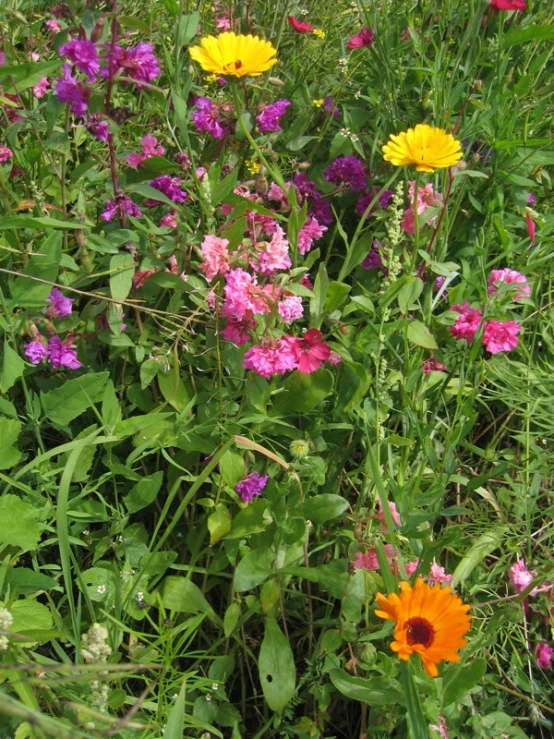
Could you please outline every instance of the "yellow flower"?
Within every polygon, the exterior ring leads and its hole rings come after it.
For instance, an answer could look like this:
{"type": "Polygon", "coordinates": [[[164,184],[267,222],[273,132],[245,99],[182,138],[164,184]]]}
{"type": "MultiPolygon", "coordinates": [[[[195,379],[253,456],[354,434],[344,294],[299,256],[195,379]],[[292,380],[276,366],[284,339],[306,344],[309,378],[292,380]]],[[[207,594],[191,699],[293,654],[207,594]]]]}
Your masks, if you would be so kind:
{"type": "Polygon", "coordinates": [[[216,37],[212,36],[203,37],[200,42],[200,46],[190,47],[190,57],[199,63],[203,70],[215,74],[235,77],[258,76],[269,69],[277,62],[275,49],[270,42],[251,35],[238,35],[233,32],[225,32],[216,37]]]}
{"type": "Polygon", "coordinates": [[[326,33],[324,30],[315,28],[312,32],[315,36],[322,40],[326,38],[326,33]]]}
{"type": "Polygon", "coordinates": [[[254,159],[245,160],[245,165],[250,174],[255,175],[260,174],[261,168],[259,162],[254,159]]]}
{"type": "Polygon", "coordinates": [[[324,99],[313,99],[312,101],[313,105],[319,108],[323,107],[324,103],[324,99]]]}
{"type": "Polygon", "coordinates": [[[414,129],[410,128],[407,132],[403,132],[398,135],[392,134],[387,144],[382,147],[385,161],[390,161],[394,166],[415,165],[417,171],[432,172],[438,168],[451,167],[462,158],[461,145],[459,141],[442,129],[423,124],[417,124],[414,129]]]}
{"type": "Polygon", "coordinates": [[[462,637],[469,631],[471,618],[468,613],[470,606],[463,603],[459,597],[452,593],[449,586],[442,587],[438,585],[430,586],[418,577],[413,589],[408,582],[400,582],[401,595],[391,594],[388,597],[380,593],[376,595],[380,610],[374,611],[378,617],[395,621],[395,640],[390,644],[392,651],[397,652],[400,659],[407,661],[413,653],[418,654],[428,675],[435,678],[438,674],[437,665],[443,660],[451,662],[459,662],[460,658],[457,652],[467,644],[462,637]]]}

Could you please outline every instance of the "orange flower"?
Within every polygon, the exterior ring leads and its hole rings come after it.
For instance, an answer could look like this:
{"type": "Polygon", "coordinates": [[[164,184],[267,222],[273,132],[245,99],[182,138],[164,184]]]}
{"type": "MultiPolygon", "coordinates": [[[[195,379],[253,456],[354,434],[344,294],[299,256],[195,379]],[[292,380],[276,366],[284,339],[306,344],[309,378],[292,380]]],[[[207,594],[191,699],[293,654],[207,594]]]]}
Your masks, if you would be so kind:
{"type": "Polygon", "coordinates": [[[380,618],[394,620],[396,624],[394,635],[396,639],[390,645],[392,650],[404,661],[408,661],[412,654],[418,654],[428,675],[435,678],[438,674],[437,666],[441,661],[460,662],[458,651],[468,643],[462,638],[470,629],[471,617],[468,613],[470,606],[463,603],[459,597],[452,593],[449,586],[443,587],[439,585],[429,586],[422,578],[418,578],[413,589],[409,582],[400,582],[401,596],[393,593],[388,596],[381,594],[376,595],[380,610],[374,611],[380,618]]]}

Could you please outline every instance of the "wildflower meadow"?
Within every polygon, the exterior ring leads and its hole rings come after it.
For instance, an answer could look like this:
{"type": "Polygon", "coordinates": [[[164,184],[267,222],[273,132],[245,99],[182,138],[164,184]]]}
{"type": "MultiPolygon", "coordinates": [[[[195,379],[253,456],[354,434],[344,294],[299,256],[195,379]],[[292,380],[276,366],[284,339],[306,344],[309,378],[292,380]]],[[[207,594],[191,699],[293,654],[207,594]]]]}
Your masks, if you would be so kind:
{"type": "Polygon", "coordinates": [[[0,739],[182,739],[546,739],[554,737],[554,189],[554,4],[549,0],[274,0],[3,0],[0,17],[0,739]]]}

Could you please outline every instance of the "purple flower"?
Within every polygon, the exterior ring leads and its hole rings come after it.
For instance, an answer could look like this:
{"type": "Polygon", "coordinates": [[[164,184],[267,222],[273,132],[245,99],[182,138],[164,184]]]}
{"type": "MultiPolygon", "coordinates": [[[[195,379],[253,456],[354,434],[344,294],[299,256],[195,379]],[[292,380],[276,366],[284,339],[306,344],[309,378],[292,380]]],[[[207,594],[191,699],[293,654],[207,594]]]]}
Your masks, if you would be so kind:
{"type": "Polygon", "coordinates": [[[117,214],[117,218],[124,218],[130,216],[137,218],[141,218],[142,214],[138,206],[132,202],[132,200],[123,194],[119,194],[112,200],[110,200],[105,203],[101,218],[107,222],[111,221],[117,214]]]}
{"type": "Polygon", "coordinates": [[[78,370],[82,365],[77,358],[76,351],[70,346],[65,345],[72,340],[68,339],[64,344],[57,335],[48,339],[48,360],[56,370],[65,367],[72,370],[78,370]]]}
{"type": "Polygon", "coordinates": [[[528,205],[532,205],[536,204],[537,200],[535,195],[531,193],[528,194],[527,203],[528,205]]]}
{"type": "Polygon", "coordinates": [[[31,342],[25,345],[24,352],[27,358],[32,364],[36,365],[46,358],[47,354],[47,350],[43,343],[39,333],[31,342]]]}
{"type": "MultiPolygon", "coordinates": [[[[183,203],[187,197],[187,193],[180,188],[181,179],[177,177],[172,177],[168,175],[163,175],[150,181],[149,185],[161,192],[174,203],[183,203]]],[[[154,207],[161,204],[160,202],[149,198],[146,202],[147,207],[154,207]]]]}
{"type": "Polygon", "coordinates": [[[321,224],[329,225],[333,223],[333,217],[330,203],[322,199],[321,195],[317,190],[314,182],[307,179],[306,173],[300,173],[294,177],[293,183],[299,195],[308,200],[308,215],[313,217],[321,224]]]}
{"type": "Polygon", "coordinates": [[[186,170],[190,169],[191,161],[189,155],[185,152],[180,152],[174,156],[174,160],[178,165],[181,169],[186,170]]]}
{"type": "Polygon", "coordinates": [[[255,471],[245,477],[235,486],[235,490],[240,496],[243,502],[250,503],[255,496],[259,496],[269,480],[269,475],[260,476],[259,472],[255,471]]]}
{"type": "Polygon", "coordinates": [[[109,126],[108,122],[102,119],[102,114],[96,113],[91,115],[87,115],[85,119],[85,127],[90,134],[99,140],[105,142],[108,140],[109,132],[109,126]]]}
{"type": "MultiPolygon", "coordinates": [[[[113,49],[112,63],[113,65],[113,73],[121,72],[123,76],[131,78],[136,82],[139,88],[142,82],[150,83],[160,75],[160,70],[159,63],[153,52],[153,45],[142,42],[135,47],[125,50],[116,45],[113,49]]],[[[110,73],[110,59],[108,56],[108,64],[102,69],[101,76],[108,77],[110,73]]]]}
{"type": "Polygon", "coordinates": [[[97,49],[94,43],[88,40],[84,40],[72,39],[70,42],[60,47],[59,54],[68,58],[71,62],[76,67],[87,76],[89,82],[94,82],[99,71],[100,67],[98,56],[97,49]]]}
{"type": "Polygon", "coordinates": [[[223,139],[226,133],[225,128],[220,124],[218,107],[209,98],[198,96],[194,103],[196,109],[192,115],[192,120],[196,130],[200,132],[205,131],[214,138],[219,139],[223,139]]]}
{"type": "Polygon", "coordinates": [[[280,123],[281,118],[284,116],[291,103],[288,99],[281,99],[272,104],[267,105],[256,118],[260,133],[276,132],[281,130],[280,123]]]}
{"type": "Polygon", "coordinates": [[[381,243],[377,240],[374,240],[371,248],[366,257],[362,263],[362,267],[367,270],[380,269],[385,276],[388,275],[388,269],[383,264],[380,252],[381,243]]]}
{"type": "Polygon", "coordinates": [[[323,106],[325,111],[335,119],[339,119],[341,114],[339,109],[335,104],[332,96],[324,96],[324,104],[323,106]]]}
{"type": "Polygon", "coordinates": [[[85,84],[78,81],[71,73],[71,69],[69,65],[63,64],[62,78],[55,81],[54,92],[58,102],[69,104],[72,114],[80,117],[84,115],[88,108],[88,102],[90,95],[90,90],[85,84]]]}
{"type": "Polygon", "coordinates": [[[53,288],[46,302],[51,304],[46,311],[46,315],[51,319],[59,317],[67,317],[71,315],[72,311],[72,305],[75,299],[68,298],[57,288],[53,288]]]}
{"type": "MultiPolygon", "coordinates": [[[[367,208],[374,198],[376,193],[367,192],[359,198],[356,204],[356,209],[361,218],[363,216],[367,208]]],[[[392,190],[385,190],[379,198],[378,202],[380,207],[383,209],[387,208],[391,199],[394,194],[392,190]]],[[[370,211],[370,215],[375,211],[375,207],[370,211]]]]}
{"type": "Polygon", "coordinates": [[[345,184],[351,187],[354,192],[360,192],[366,188],[367,171],[362,162],[357,158],[353,156],[344,156],[337,158],[325,172],[325,179],[336,184],[345,184]]]}

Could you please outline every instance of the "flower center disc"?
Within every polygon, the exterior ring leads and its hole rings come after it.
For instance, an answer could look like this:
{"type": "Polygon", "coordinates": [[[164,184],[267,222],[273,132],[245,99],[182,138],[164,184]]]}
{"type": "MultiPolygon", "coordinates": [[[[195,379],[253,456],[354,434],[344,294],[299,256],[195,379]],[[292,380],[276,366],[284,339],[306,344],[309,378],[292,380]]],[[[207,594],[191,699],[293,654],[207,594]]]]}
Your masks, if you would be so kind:
{"type": "Polygon", "coordinates": [[[433,643],[435,635],[435,631],[431,623],[426,619],[419,617],[415,617],[408,620],[406,624],[407,630],[407,641],[409,645],[421,644],[427,648],[431,646],[433,643]]]}

